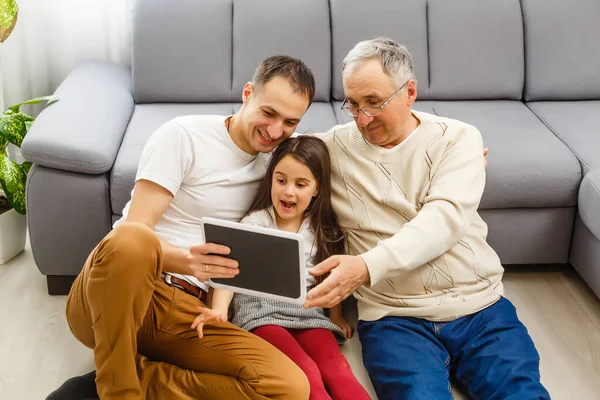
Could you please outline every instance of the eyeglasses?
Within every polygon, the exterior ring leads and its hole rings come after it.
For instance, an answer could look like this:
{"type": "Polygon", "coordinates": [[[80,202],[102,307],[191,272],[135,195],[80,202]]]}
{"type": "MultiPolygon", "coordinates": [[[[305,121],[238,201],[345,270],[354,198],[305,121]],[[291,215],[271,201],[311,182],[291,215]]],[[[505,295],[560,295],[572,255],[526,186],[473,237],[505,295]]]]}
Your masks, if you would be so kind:
{"type": "Polygon", "coordinates": [[[352,107],[347,104],[349,100],[345,99],[344,100],[341,106],[341,110],[347,114],[354,117],[358,117],[361,110],[366,116],[371,117],[375,117],[380,115],[383,113],[383,109],[394,97],[398,93],[403,89],[410,80],[408,80],[399,88],[385,101],[381,105],[377,106],[361,107],[363,108],[352,107]]]}

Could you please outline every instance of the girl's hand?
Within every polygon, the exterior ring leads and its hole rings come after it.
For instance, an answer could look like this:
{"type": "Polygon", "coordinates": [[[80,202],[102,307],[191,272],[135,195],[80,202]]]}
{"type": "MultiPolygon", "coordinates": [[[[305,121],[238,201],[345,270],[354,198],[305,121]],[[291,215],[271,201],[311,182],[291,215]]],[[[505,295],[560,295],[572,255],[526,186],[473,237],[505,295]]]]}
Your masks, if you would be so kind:
{"type": "Polygon", "coordinates": [[[337,317],[330,317],[331,322],[332,322],[336,325],[342,329],[345,335],[348,339],[352,337],[353,331],[354,330],[353,325],[346,320],[343,316],[338,316],[340,317],[335,316],[337,317]]]}
{"type": "Polygon", "coordinates": [[[204,325],[209,324],[221,324],[227,322],[227,313],[223,314],[222,312],[202,307],[196,307],[200,314],[195,318],[191,326],[192,329],[196,329],[198,333],[198,337],[201,339],[203,336],[203,329],[204,325]]]}

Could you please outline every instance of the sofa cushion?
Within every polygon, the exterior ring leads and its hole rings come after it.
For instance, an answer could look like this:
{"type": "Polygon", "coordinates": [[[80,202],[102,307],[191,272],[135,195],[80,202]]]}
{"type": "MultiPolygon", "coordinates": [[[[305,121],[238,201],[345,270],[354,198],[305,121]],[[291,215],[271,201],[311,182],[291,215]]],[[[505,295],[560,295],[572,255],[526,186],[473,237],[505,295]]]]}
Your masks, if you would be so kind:
{"type": "Polygon", "coordinates": [[[132,39],[132,70],[136,103],[165,102],[208,102],[231,101],[232,93],[231,79],[232,69],[232,0],[179,0],[175,2],[159,0],[136,1],[133,16],[132,39]]]}
{"type": "Polygon", "coordinates": [[[124,207],[130,199],[139,161],[144,147],[149,137],[158,127],[174,118],[185,115],[200,114],[229,115],[233,113],[233,103],[216,103],[214,104],[150,104],[136,105],[134,112],[126,132],[113,168],[111,172],[110,187],[111,204],[112,210],[115,214],[121,214],[124,207]]]}
{"type": "Polygon", "coordinates": [[[389,37],[406,46],[412,54],[414,67],[420,91],[420,97],[426,100],[429,86],[427,43],[427,0],[400,1],[394,0],[382,0],[375,2],[360,0],[330,0],[331,14],[331,29],[333,58],[332,62],[333,84],[333,98],[340,101],[344,99],[341,74],[341,65],[344,58],[357,42],[381,36],[389,37]]]}
{"type": "Polygon", "coordinates": [[[600,239],[600,167],[588,173],[582,181],[579,193],[579,200],[578,204],[579,208],[579,213],[583,222],[594,235],[598,239],[600,239]]]}
{"type": "Polygon", "coordinates": [[[524,65],[523,24],[520,3],[516,1],[476,0],[428,0],[428,10],[430,90],[429,99],[443,100],[502,99],[521,99],[524,82],[524,65]]]}
{"type": "Polygon", "coordinates": [[[581,168],[575,156],[523,103],[516,101],[464,101],[462,102],[435,102],[433,106],[435,113],[441,116],[458,119],[471,124],[479,129],[483,137],[485,146],[489,148],[486,188],[480,205],[480,209],[528,207],[532,208],[549,207],[566,207],[576,205],[578,188],[581,180],[581,168]]]}
{"type": "Polygon", "coordinates": [[[521,0],[525,28],[526,70],[527,77],[524,96],[526,100],[580,100],[600,98],[600,81],[599,77],[600,49],[598,42],[600,35],[600,0],[521,0]]]}
{"type": "MultiPolygon", "coordinates": [[[[325,132],[338,123],[331,103],[327,102],[313,102],[303,117],[296,129],[296,132],[303,134],[308,133],[316,133],[325,132]]],[[[241,103],[236,103],[234,106],[234,111],[236,112],[241,108],[241,103]]]]}
{"type": "Polygon", "coordinates": [[[256,68],[264,58],[280,54],[298,58],[305,62],[315,75],[316,87],[315,101],[329,101],[331,81],[331,46],[328,1],[316,0],[235,0],[233,10],[233,91],[234,101],[240,100],[244,83],[250,81],[256,68]]]}
{"type": "Polygon", "coordinates": [[[552,130],[554,134],[564,142],[578,158],[581,163],[584,174],[591,169],[600,168],[600,158],[599,154],[600,144],[600,125],[597,120],[600,115],[600,100],[592,101],[533,102],[527,103],[528,107],[552,130]]]}

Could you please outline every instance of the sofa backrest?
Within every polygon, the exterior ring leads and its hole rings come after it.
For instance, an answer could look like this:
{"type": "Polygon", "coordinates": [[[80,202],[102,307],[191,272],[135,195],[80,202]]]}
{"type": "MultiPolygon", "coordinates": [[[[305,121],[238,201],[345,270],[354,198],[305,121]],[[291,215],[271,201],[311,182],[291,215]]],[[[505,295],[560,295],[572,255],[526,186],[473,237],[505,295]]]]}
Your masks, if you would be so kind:
{"type": "Polygon", "coordinates": [[[600,19],[600,0],[522,0],[523,15],[525,24],[526,69],[525,101],[541,100],[573,100],[600,99],[600,19]]]}
{"type": "Polygon", "coordinates": [[[136,0],[133,21],[132,65],[135,102],[239,102],[243,85],[250,80],[256,67],[263,58],[277,54],[285,54],[302,59],[314,72],[317,84],[316,101],[340,100],[344,98],[340,69],[343,58],[357,41],[380,36],[388,36],[407,46],[412,53],[419,86],[419,100],[473,100],[482,99],[543,100],[600,99],[600,80],[598,76],[600,49],[596,42],[600,35],[600,0],[369,0],[178,0],[174,2],[163,0],[136,0]]]}
{"type": "Polygon", "coordinates": [[[311,69],[315,77],[316,85],[315,101],[329,101],[331,82],[331,47],[330,22],[328,0],[233,0],[233,89],[234,101],[241,101],[243,85],[250,80],[256,68],[264,58],[275,55],[286,55],[300,59],[311,69]]]}
{"type": "Polygon", "coordinates": [[[179,0],[175,1],[157,0],[136,0],[133,22],[132,68],[136,103],[163,102],[240,102],[244,84],[250,80],[260,61],[267,57],[282,54],[298,58],[305,62],[312,70],[316,81],[315,101],[326,101],[330,100],[331,74],[331,47],[329,5],[327,0],[179,0]]]}
{"type": "Polygon", "coordinates": [[[427,17],[426,12],[427,0],[402,1],[394,0],[367,1],[361,0],[331,0],[331,22],[333,61],[332,69],[333,83],[332,93],[333,98],[340,101],[344,99],[341,72],[341,64],[348,52],[360,41],[382,36],[391,38],[406,46],[413,56],[413,65],[418,82],[419,94],[419,99],[426,99],[429,88],[429,83],[427,41],[427,17]]]}
{"type": "Polygon", "coordinates": [[[408,1],[386,0],[375,1],[353,0],[331,0],[333,51],[333,97],[340,101],[344,97],[340,72],[341,63],[347,53],[358,41],[381,36],[387,36],[407,46],[412,55],[419,91],[418,98],[422,100],[431,99],[448,100],[471,99],[520,99],[523,91],[524,71],[523,28],[519,0],[414,0],[408,1]]]}
{"type": "Polygon", "coordinates": [[[225,0],[179,0],[175,1],[155,0],[137,0],[133,11],[132,40],[132,68],[135,103],[166,102],[212,102],[231,101],[232,52],[232,2],[225,0]]]}
{"type": "Polygon", "coordinates": [[[508,99],[517,100],[521,99],[524,85],[524,53],[522,16],[519,0],[428,0],[429,62],[430,99],[445,100],[508,99]]]}

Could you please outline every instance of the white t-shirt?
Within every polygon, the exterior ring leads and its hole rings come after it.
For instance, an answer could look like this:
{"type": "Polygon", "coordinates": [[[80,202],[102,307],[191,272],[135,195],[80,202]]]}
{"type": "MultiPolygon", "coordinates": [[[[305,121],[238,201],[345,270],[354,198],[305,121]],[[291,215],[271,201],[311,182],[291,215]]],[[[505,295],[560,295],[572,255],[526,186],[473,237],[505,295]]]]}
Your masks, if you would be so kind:
{"type": "MultiPolygon", "coordinates": [[[[205,216],[238,222],[246,213],[266,172],[271,155],[267,154],[251,155],[240,149],[232,140],[225,127],[225,116],[195,115],[175,118],[158,128],[150,137],[143,151],[135,180],[145,179],[156,183],[170,191],[175,196],[155,227],[157,236],[176,246],[188,249],[193,245],[205,243],[199,224],[199,219],[205,216]]],[[[172,274],[206,290],[208,288],[192,276],[172,274]]],[[[123,209],[123,217],[113,224],[116,226],[127,217],[131,200],[123,209]]]]}

